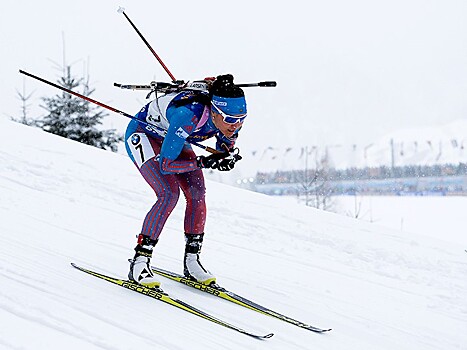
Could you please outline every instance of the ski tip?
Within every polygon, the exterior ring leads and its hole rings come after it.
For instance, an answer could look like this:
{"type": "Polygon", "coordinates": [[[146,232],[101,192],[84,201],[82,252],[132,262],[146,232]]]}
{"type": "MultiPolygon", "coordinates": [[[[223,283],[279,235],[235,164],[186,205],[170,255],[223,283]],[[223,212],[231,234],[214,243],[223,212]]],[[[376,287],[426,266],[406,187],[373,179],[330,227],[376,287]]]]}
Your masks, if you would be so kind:
{"type": "Polygon", "coordinates": [[[330,331],[333,329],[322,329],[318,332],[321,333],[325,333],[330,331]]]}
{"type": "Polygon", "coordinates": [[[121,14],[122,13],[124,13],[125,9],[125,8],[120,6],[117,11],[117,12],[121,14]]]}
{"type": "Polygon", "coordinates": [[[310,331],[317,333],[324,333],[328,332],[332,330],[331,328],[329,329],[323,329],[316,327],[310,326],[306,326],[308,327],[301,327],[304,328],[310,331]]]}
{"type": "Polygon", "coordinates": [[[268,339],[274,336],[274,333],[270,333],[265,335],[259,335],[243,331],[242,333],[246,334],[254,338],[261,340],[268,339]]]}
{"type": "Polygon", "coordinates": [[[70,263],[72,267],[79,270],[83,270],[83,268],[76,264],[77,263],[72,262],[70,263]]]}

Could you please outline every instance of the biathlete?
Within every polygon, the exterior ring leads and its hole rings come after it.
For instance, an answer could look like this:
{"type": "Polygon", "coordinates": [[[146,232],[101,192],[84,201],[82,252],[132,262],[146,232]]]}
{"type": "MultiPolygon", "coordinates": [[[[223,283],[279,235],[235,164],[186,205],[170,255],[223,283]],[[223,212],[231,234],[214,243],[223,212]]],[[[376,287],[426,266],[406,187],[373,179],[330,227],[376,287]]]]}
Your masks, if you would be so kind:
{"type": "Polygon", "coordinates": [[[125,138],[127,152],[143,177],[155,192],[157,200],[145,217],[135,250],[135,255],[130,264],[129,279],[147,287],[156,288],[161,285],[149,267],[153,250],[159,239],[165,223],[177,203],[181,189],[186,199],[186,208],[184,222],[184,231],[186,244],[184,255],[184,275],[188,278],[207,285],[216,282],[215,276],[203,267],[199,257],[203,241],[206,216],[205,191],[205,183],[202,169],[216,169],[220,171],[228,171],[234,168],[236,161],[241,159],[240,155],[234,152],[235,141],[247,115],[247,107],[243,90],[234,84],[232,74],[218,76],[215,80],[206,80],[210,87],[205,91],[197,91],[183,90],[161,96],[143,107],[127,127],[125,138]],[[205,140],[216,136],[216,148],[219,153],[208,156],[196,156],[190,143],[205,140]]]}

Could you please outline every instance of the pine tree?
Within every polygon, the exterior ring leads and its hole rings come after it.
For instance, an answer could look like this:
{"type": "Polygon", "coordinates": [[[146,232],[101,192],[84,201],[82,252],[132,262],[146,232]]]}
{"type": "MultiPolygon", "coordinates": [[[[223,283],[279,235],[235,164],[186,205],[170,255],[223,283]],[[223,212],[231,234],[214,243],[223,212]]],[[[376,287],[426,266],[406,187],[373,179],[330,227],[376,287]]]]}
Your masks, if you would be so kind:
{"type": "MultiPolygon", "coordinates": [[[[44,107],[49,113],[39,121],[40,127],[45,131],[80,142],[100,148],[105,149],[109,148],[113,151],[117,151],[117,143],[123,140],[123,137],[116,134],[115,129],[103,130],[98,129],[97,126],[102,124],[102,120],[107,114],[99,107],[93,105],[89,102],[65,92],[63,92],[52,97],[45,97],[41,99],[46,103],[44,107]]],[[[71,67],[67,66],[64,75],[58,80],[58,84],[70,90],[77,91],[74,89],[82,87],[81,95],[90,96],[94,91],[83,78],[77,79],[71,75],[71,67]]]]}
{"type": "Polygon", "coordinates": [[[325,153],[321,158],[316,155],[315,163],[315,167],[311,169],[308,166],[308,146],[305,149],[305,168],[300,181],[300,186],[298,189],[298,194],[305,194],[305,205],[324,210],[332,211],[334,207],[334,203],[332,195],[332,190],[330,174],[330,161],[327,149],[325,153]]]}
{"type": "Polygon", "coordinates": [[[12,120],[26,125],[32,126],[36,126],[36,120],[33,119],[28,117],[30,104],[29,101],[34,93],[31,93],[27,94],[26,92],[26,88],[25,79],[23,79],[23,87],[22,92],[16,90],[17,94],[17,97],[20,99],[21,103],[21,115],[19,118],[15,117],[11,117],[12,120]]]}

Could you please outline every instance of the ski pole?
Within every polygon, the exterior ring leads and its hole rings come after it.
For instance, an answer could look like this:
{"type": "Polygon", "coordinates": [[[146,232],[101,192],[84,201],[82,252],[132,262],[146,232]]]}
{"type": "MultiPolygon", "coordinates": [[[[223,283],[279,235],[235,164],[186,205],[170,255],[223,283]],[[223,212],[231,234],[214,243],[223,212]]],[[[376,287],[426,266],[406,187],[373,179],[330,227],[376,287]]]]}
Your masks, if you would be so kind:
{"type": "MultiPolygon", "coordinates": [[[[19,72],[25,75],[61,90],[80,98],[116,113],[117,113],[133,120],[136,120],[141,123],[150,128],[154,128],[154,126],[142,120],[140,120],[129,114],[115,108],[93,99],[51,82],[30,73],[24,71],[20,69],[19,72]]],[[[195,141],[186,141],[193,145],[203,149],[211,153],[216,154],[226,153],[215,149],[208,146],[203,145],[195,141]]]]}
{"type": "Polygon", "coordinates": [[[120,6],[117,12],[122,13],[137,33],[161,65],[170,77],[174,83],[175,82],[178,81],[177,80],[164,63],[141,33],[138,29],[130,19],[125,12],[125,9],[121,7],[120,6]]]}
{"type": "Polygon", "coordinates": [[[52,86],[56,88],[61,90],[90,102],[124,116],[130,118],[134,118],[133,116],[117,109],[105,104],[90,98],[63,87],[59,85],[46,80],[32,74],[24,71],[20,69],[19,71],[20,73],[40,81],[44,83],[52,86]]]}

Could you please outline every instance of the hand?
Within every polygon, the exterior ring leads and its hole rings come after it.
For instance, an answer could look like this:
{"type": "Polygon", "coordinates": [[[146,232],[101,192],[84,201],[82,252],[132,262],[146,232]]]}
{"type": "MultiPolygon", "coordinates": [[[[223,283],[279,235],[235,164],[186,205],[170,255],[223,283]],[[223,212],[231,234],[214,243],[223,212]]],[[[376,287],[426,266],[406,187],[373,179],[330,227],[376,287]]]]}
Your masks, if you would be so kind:
{"type": "Polygon", "coordinates": [[[234,158],[223,159],[219,161],[218,167],[217,167],[219,171],[229,171],[233,169],[237,161],[242,159],[243,158],[239,155],[237,154],[232,157],[234,158]]]}
{"type": "Polygon", "coordinates": [[[217,169],[220,171],[229,171],[233,169],[236,162],[242,159],[239,153],[238,147],[229,151],[226,151],[222,153],[216,153],[209,156],[199,156],[196,158],[198,167],[200,168],[217,169]]]}
{"type": "Polygon", "coordinates": [[[221,160],[227,156],[228,156],[228,153],[215,153],[217,154],[212,154],[209,156],[199,156],[196,158],[198,167],[200,168],[217,169],[221,160]]]}

